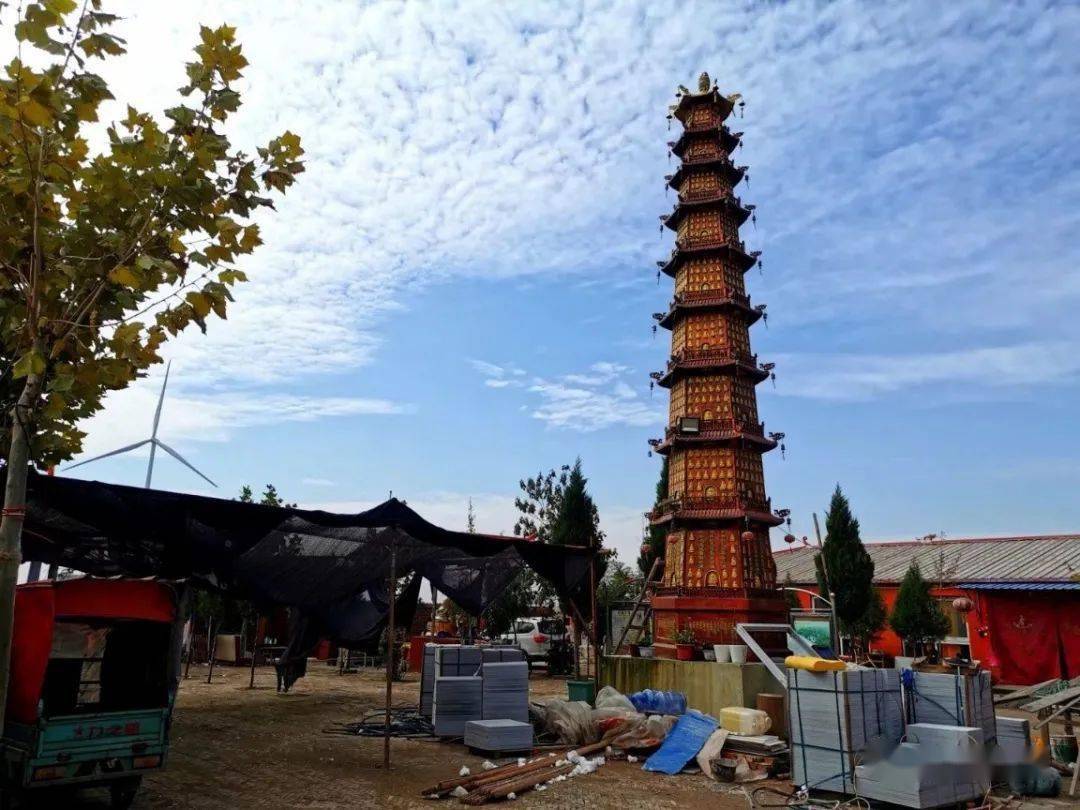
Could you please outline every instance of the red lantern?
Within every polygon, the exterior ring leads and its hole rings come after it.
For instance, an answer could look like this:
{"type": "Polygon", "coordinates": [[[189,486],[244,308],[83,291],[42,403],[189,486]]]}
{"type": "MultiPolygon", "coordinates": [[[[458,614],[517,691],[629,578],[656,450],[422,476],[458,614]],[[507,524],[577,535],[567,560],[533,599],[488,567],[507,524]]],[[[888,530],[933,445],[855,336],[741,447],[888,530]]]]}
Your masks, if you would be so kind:
{"type": "Polygon", "coordinates": [[[783,538],[784,542],[790,545],[795,542],[797,538],[792,534],[788,533],[783,538]]]}
{"type": "Polygon", "coordinates": [[[756,536],[752,531],[746,530],[741,535],[741,539],[745,542],[749,543],[754,541],[756,536]]]}
{"type": "Polygon", "coordinates": [[[953,609],[962,614],[970,612],[975,607],[971,599],[967,597],[958,597],[952,601],[952,605],[953,609]]]}

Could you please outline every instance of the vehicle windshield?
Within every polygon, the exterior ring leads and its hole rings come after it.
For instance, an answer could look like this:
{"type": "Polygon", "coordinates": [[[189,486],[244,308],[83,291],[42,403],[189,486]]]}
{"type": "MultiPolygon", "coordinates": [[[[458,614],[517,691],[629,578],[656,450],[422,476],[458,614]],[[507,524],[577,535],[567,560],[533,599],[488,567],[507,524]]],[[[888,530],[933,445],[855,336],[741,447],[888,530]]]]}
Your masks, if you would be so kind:
{"type": "Polygon", "coordinates": [[[45,716],[157,708],[166,706],[168,701],[167,677],[171,626],[162,622],[74,620],[57,619],[54,626],[52,646],[46,672],[42,695],[45,716]]]}
{"type": "Polygon", "coordinates": [[[548,635],[559,635],[565,632],[563,622],[559,619],[550,618],[548,619],[542,619],[539,623],[539,631],[548,635]]]}

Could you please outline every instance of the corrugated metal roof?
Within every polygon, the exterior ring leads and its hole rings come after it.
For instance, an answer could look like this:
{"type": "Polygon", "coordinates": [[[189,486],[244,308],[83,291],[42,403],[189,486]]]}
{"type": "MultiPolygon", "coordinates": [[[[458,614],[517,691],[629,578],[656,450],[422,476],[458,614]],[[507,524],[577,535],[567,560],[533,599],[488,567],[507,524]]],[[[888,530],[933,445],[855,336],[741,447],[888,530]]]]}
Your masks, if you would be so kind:
{"type": "MultiPolygon", "coordinates": [[[[1080,534],[1030,537],[976,538],[901,542],[867,542],[865,546],[875,563],[875,582],[899,583],[913,560],[917,560],[924,575],[929,579],[951,583],[1049,582],[1068,583],[1080,572],[1080,534]]],[[[816,546],[800,546],[774,552],[780,583],[788,578],[795,584],[815,583],[814,562],[816,546]]]]}
{"type": "Polygon", "coordinates": [[[1080,581],[1071,581],[1069,582],[971,582],[959,583],[956,587],[962,589],[975,590],[1050,591],[1080,591],[1080,581]]]}

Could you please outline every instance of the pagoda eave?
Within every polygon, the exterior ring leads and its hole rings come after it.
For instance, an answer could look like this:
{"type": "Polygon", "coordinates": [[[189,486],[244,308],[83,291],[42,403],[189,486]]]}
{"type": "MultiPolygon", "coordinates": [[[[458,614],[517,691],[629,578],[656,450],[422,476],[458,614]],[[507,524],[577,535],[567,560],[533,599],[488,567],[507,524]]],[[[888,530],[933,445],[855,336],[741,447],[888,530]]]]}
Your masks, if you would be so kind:
{"type": "Polygon", "coordinates": [[[762,311],[751,306],[751,299],[745,295],[719,289],[714,291],[694,291],[676,295],[667,312],[656,316],[659,325],[670,330],[681,316],[691,311],[713,311],[734,310],[743,314],[750,326],[762,317],[762,311]]]}
{"type": "Polygon", "coordinates": [[[685,129],[676,141],[669,142],[669,146],[673,154],[681,159],[689,145],[697,136],[707,134],[715,134],[720,140],[721,148],[729,154],[735,150],[741,141],[742,132],[732,132],[725,124],[715,123],[685,129]]]}
{"type": "Polygon", "coordinates": [[[736,222],[740,226],[751,216],[752,210],[743,205],[737,196],[717,192],[708,196],[695,199],[680,199],[675,205],[673,212],[664,221],[664,225],[677,232],[681,220],[693,210],[698,210],[715,206],[721,206],[728,209],[732,214],[736,222]]]}
{"type": "Polygon", "coordinates": [[[704,504],[678,505],[650,513],[649,520],[651,525],[673,525],[677,523],[720,522],[720,523],[734,521],[754,523],[774,528],[783,524],[783,519],[765,509],[747,508],[740,506],[725,506],[710,507],[704,504]]]}
{"type": "Polygon", "coordinates": [[[677,190],[685,176],[690,171],[704,169],[714,169],[718,167],[723,171],[727,180],[732,187],[736,186],[745,175],[747,167],[734,165],[726,156],[711,156],[706,158],[685,160],[673,174],[667,177],[667,185],[677,190]]]}
{"type": "Polygon", "coordinates": [[[720,121],[724,120],[729,116],[735,105],[734,101],[720,94],[717,88],[701,93],[685,93],[681,95],[671,111],[672,115],[685,125],[685,115],[694,104],[703,102],[715,104],[720,121]]]}
{"type": "Polygon", "coordinates": [[[680,433],[669,428],[663,440],[651,440],[650,444],[655,452],[661,455],[667,455],[673,448],[689,445],[704,445],[757,448],[762,453],[771,451],[778,446],[777,442],[751,430],[740,428],[709,430],[704,428],[700,433],[691,435],[680,433]]]}
{"type": "Polygon", "coordinates": [[[768,379],[770,372],[758,365],[754,357],[716,355],[692,358],[682,358],[669,361],[667,369],[656,380],[656,384],[668,389],[679,379],[685,376],[696,376],[723,373],[732,373],[737,376],[744,374],[758,383],[768,379]]]}
{"type": "Polygon", "coordinates": [[[734,245],[724,242],[709,242],[703,243],[677,245],[668,261],[660,267],[661,271],[670,277],[674,278],[684,258],[692,256],[720,253],[724,254],[738,265],[739,270],[744,273],[754,266],[758,259],[758,253],[747,253],[743,244],[734,245]]]}

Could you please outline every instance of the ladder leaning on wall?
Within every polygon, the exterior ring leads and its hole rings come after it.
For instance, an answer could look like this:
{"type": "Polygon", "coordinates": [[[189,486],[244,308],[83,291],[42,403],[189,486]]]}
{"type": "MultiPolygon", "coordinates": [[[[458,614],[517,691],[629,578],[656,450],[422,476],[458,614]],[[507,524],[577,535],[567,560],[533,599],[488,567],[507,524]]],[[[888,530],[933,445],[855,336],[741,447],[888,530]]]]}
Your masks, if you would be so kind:
{"type": "Polygon", "coordinates": [[[649,572],[644,581],[642,589],[629,618],[628,623],[613,650],[614,654],[619,655],[625,645],[636,644],[640,642],[642,632],[648,627],[652,617],[652,610],[649,602],[650,592],[653,587],[660,584],[661,573],[663,566],[663,560],[659,557],[655,557],[649,572]],[[640,623],[635,623],[640,612],[641,618],[640,623]]]}

